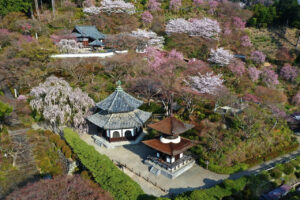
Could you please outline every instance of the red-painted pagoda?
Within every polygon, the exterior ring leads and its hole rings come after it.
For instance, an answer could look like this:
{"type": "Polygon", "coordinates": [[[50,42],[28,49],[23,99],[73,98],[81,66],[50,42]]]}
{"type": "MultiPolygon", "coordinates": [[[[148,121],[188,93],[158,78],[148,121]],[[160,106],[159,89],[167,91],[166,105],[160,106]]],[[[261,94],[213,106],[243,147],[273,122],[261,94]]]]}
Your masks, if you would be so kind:
{"type": "Polygon", "coordinates": [[[194,126],[190,124],[185,123],[172,116],[164,119],[156,123],[147,126],[161,133],[161,137],[144,141],[143,143],[156,151],[156,155],[149,155],[147,158],[146,163],[152,166],[150,171],[157,175],[161,173],[170,178],[175,178],[192,167],[195,162],[193,158],[184,154],[184,152],[193,146],[193,142],[192,141],[182,137],[179,135],[193,128],[194,126]]]}

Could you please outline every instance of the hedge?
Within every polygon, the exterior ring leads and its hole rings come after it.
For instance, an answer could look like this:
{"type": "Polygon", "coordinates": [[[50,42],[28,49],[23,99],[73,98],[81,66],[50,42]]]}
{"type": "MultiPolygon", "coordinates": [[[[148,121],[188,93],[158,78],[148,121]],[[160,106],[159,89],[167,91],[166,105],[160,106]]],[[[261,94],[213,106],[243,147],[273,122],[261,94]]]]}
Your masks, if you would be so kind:
{"type": "Polygon", "coordinates": [[[64,136],[67,142],[71,147],[72,149],[77,155],[80,161],[91,173],[95,181],[105,190],[111,193],[114,199],[123,200],[129,200],[142,199],[138,196],[144,196],[142,188],[128,176],[118,169],[108,157],[99,153],[91,146],[82,141],[76,132],[69,128],[64,128],[64,136]]]}

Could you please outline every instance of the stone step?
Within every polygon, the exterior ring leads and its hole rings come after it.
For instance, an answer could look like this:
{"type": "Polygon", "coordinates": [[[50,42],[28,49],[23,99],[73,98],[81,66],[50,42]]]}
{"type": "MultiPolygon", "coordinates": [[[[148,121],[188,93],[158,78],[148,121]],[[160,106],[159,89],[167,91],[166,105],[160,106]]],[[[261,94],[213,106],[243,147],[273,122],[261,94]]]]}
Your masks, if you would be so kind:
{"type": "Polygon", "coordinates": [[[156,168],[153,166],[150,168],[150,172],[156,176],[159,176],[161,172],[161,170],[156,168]]]}

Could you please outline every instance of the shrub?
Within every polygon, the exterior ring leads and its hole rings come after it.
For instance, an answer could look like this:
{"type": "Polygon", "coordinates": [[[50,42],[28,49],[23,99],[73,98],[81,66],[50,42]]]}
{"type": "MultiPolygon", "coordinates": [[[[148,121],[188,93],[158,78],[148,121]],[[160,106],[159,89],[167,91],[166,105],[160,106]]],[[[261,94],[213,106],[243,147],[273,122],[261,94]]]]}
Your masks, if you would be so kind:
{"type": "Polygon", "coordinates": [[[293,173],[294,171],[294,166],[292,164],[288,163],[286,163],[285,165],[284,163],[284,168],[283,172],[287,175],[289,175],[293,173]]]}
{"type": "Polygon", "coordinates": [[[278,169],[277,168],[273,168],[274,169],[270,170],[270,173],[271,177],[272,177],[276,179],[280,178],[282,176],[282,172],[278,169]]]}
{"type": "Polygon", "coordinates": [[[87,144],[81,140],[78,134],[69,128],[64,128],[64,135],[67,142],[72,148],[77,155],[82,164],[90,171],[94,179],[104,190],[109,191],[113,195],[114,199],[131,199],[137,199],[139,195],[143,194],[141,187],[128,176],[119,170],[107,156],[99,154],[93,147],[87,144]]]}

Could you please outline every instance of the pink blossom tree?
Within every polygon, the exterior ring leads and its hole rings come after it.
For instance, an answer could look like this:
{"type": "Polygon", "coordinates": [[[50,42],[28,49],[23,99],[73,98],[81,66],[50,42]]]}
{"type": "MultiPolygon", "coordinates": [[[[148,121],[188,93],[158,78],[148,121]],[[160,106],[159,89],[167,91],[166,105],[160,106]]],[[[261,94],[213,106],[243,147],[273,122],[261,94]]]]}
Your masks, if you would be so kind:
{"type": "Polygon", "coordinates": [[[181,8],[181,2],[182,4],[181,0],[170,0],[170,2],[169,6],[171,10],[179,10],[180,6],[181,8]]]}
{"type": "Polygon", "coordinates": [[[252,45],[250,38],[246,35],[245,35],[241,37],[241,45],[245,47],[251,47],[252,45]]]}
{"type": "Polygon", "coordinates": [[[219,2],[215,0],[210,0],[209,3],[209,8],[210,6],[209,12],[210,14],[214,14],[219,4],[219,2]]]}
{"type": "Polygon", "coordinates": [[[141,18],[144,24],[146,25],[150,25],[152,22],[153,18],[152,14],[148,11],[145,11],[141,16],[141,18]]]}
{"type": "Polygon", "coordinates": [[[293,104],[297,105],[295,106],[300,106],[300,91],[296,93],[292,100],[293,104]]]}
{"type": "Polygon", "coordinates": [[[233,17],[232,20],[232,22],[235,28],[240,29],[244,29],[246,24],[246,22],[245,22],[239,17],[233,17]]]}
{"type": "Polygon", "coordinates": [[[213,49],[211,49],[210,58],[208,60],[211,62],[221,66],[225,66],[229,64],[234,58],[233,54],[229,51],[228,50],[224,50],[224,48],[219,48],[215,50],[213,49]]]}
{"type": "Polygon", "coordinates": [[[240,77],[244,74],[246,70],[245,67],[245,63],[241,61],[237,60],[234,60],[236,61],[230,63],[228,66],[228,68],[229,68],[231,72],[240,77]]]}
{"type": "Polygon", "coordinates": [[[290,81],[296,81],[294,80],[298,77],[298,73],[299,73],[296,67],[294,67],[289,64],[286,64],[281,68],[280,72],[280,76],[284,79],[290,81]]]}
{"type": "Polygon", "coordinates": [[[122,0],[102,0],[101,2],[101,6],[99,7],[91,6],[93,7],[87,7],[83,8],[83,12],[89,14],[99,14],[100,12],[109,13],[121,13],[134,14],[135,12],[135,7],[132,3],[128,3],[122,0]]]}
{"type": "Polygon", "coordinates": [[[251,53],[251,60],[255,62],[256,64],[260,64],[265,62],[266,57],[265,54],[261,53],[263,52],[257,51],[255,51],[251,53]]]}
{"type": "Polygon", "coordinates": [[[215,95],[216,93],[223,85],[224,80],[222,79],[221,78],[222,74],[214,75],[213,76],[213,72],[209,72],[204,75],[200,73],[199,72],[197,76],[191,76],[187,79],[189,80],[184,80],[187,85],[194,91],[201,94],[208,94],[215,95]]]}
{"type": "Polygon", "coordinates": [[[225,23],[224,28],[224,35],[230,35],[232,32],[231,28],[229,23],[225,23]]]}
{"type": "Polygon", "coordinates": [[[170,51],[168,57],[168,59],[174,59],[183,60],[184,58],[183,54],[182,53],[177,51],[174,49],[170,51]]]}
{"type": "Polygon", "coordinates": [[[258,80],[260,75],[261,71],[259,70],[255,67],[252,67],[248,68],[248,74],[251,80],[254,82],[258,80]]]}
{"type": "Polygon", "coordinates": [[[151,11],[159,11],[161,8],[161,3],[156,0],[149,0],[148,5],[148,9],[151,11]]]}
{"type": "Polygon", "coordinates": [[[83,132],[87,130],[87,125],[85,119],[86,116],[90,114],[90,110],[95,104],[93,100],[85,93],[78,88],[73,89],[65,80],[52,76],[47,78],[45,82],[36,87],[32,88],[30,94],[32,98],[30,102],[31,107],[43,116],[44,119],[49,122],[52,126],[56,127],[60,125],[68,125],[73,127],[79,131],[79,132],[83,132]]]}
{"type": "Polygon", "coordinates": [[[278,84],[279,84],[278,77],[278,75],[270,68],[272,67],[267,67],[263,69],[261,74],[262,80],[267,86],[272,87],[278,84]]]}

